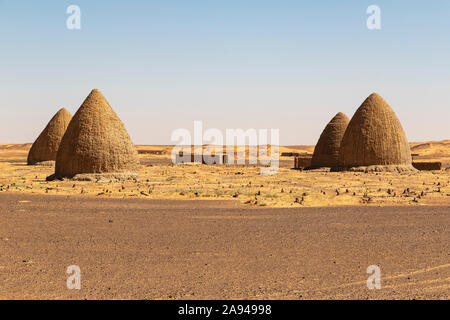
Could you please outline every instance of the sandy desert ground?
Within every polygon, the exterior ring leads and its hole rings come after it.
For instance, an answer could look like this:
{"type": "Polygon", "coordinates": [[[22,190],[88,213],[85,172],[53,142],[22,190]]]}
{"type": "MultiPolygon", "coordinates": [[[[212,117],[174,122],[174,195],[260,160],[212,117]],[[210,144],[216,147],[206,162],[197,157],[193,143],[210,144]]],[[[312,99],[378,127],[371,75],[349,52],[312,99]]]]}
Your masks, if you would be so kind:
{"type": "Polygon", "coordinates": [[[450,299],[450,276],[449,207],[343,207],[338,209],[329,207],[315,208],[257,208],[245,206],[236,201],[162,200],[131,199],[127,200],[0,193],[0,250],[0,298],[21,299],[292,299],[450,299]],[[78,265],[81,270],[81,290],[67,290],[66,285],[66,268],[71,265],[78,265]],[[381,270],[381,290],[368,290],[366,286],[366,270],[369,265],[378,265],[381,270]]]}
{"type": "MultiPolygon", "coordinates": [[[[410,206],[431,205],[450,205],[450,170],[432,171],[423,171],[412,174],[382,173],[336,173],[323,170],[303,171],[293,170],[293,157],[280,157],[280,167],[277,174],[270,176],[260,174],[260,168],[255,166],[234,166],[191,164],[173,165],[170,158],[171,146],[138,146],[138,150],[165,151],[164,155],[140,154],[141,164],[140,178],[138,182],[109,182],[57,181],[47,182],[45,178],[55,172],[53,167],[33,166],[26,166],[26,155],[31,145],[2,145],[0,149],[0,192],[65,195],[80,195],[84,197],[111,198],[179,199],[226,200],[237,200],[249,206],[288,207],[336,206],[349,205],[406,205],[410,206]]],[[[434,161],[441,161],[445,167],[450,167],[450,140],[442,142],[433,142],[418,145],[425,157],[434,161]]],[[[300,147],[280,147],[280,152],[313,152],[313,145],[300,147]]]]}
{"type": "MultiPolygon", "coordinates": [[[[390,299],[449,299],[450,292],[450,170],[404,174],[382,173],[331,173],[323,170],[305,171],[292,170],[293,158],[282,157],[278,174],[263,177],[256,166],[228,166],[191,164],[173,165],[169,158],[170,146],[138,146],[139,150],[167,151],[161,155],[142,153],[140,179],[124,183],[65,181],[48,182],[44,179],[54,171],[52,167],[26,166],[27,145],[0,145],[0,299],[98,299],[309,299],[390,299]],[[67,290],[66,285],[66,267],[76,264],[82,269],[82,290],[67,290]],[[366,267],[377,264],[382,269],[382,290],[368,290],[366,286],[366,267]]],[[[412,151],[425,161],[441,161],[445,167],[450,166],[450,140],[438,142],[412,143],[412,151]]],[[[312,146],[280,147],[280,152],[312,152],[312,146]]]]}

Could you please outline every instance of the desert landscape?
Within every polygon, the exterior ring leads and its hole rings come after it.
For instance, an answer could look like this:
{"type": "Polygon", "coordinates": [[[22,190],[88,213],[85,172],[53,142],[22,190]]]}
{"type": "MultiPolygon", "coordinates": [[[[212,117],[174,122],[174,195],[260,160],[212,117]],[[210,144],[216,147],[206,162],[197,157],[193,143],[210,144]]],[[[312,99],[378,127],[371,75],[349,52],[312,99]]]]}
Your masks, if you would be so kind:
{"type": "Polygon", "coordinates": [[[2,36],[0,92],[0,300],[145,300],[146,311],[185,316],[204,311],[216,303],[226,307],[237,302],[258,308],[258,316],[280,317],[271,306],[291,306],[298,314],[307,300],[450,300],[450,101],[448,93],[450,1],[434,0],[433,6],[384,0],[375,5],[361,1],[138,1],[46,1],[24,6],[18,1],[0,1],[0,23],[2,36]],[[201,306],[190,314],[186,301],[201,306]]]}
{"type": "Polygon", "coordinates": [[[360,106],[351,120],[344,113],[338,113],[325,127],[316,146],[266,146],[268,153],[278,152],[276,173],[266,174],[250,159],[261,156],[263,149],[236,145],[230,151],[244,158],[244,163],[230,162],[229,153],[212,163],[204,157],[206,149],[216,152],[228,151],[222,146],[150,146],[133,144],[123,124],[99,90],[93,89],[73,117],[65,108],[58,111],[33,144],[0,145],[0,278],[0,298],[5,299],[448,299],[450,295],[449,231],[450,221],[450,140],[419,143],[408,143],[399,121],[388,104],[378,95],[372,94],[360,106]],[[69,290],[63,270],[74,265],[83,275],[76,290],[69,290]],[[383,271],[378,290],[369,290],[366,269],[371,266],[383,271]]]}
{"type": "MultiPolygon", "coordinates": [[[[278,175],[262,176],[258,167],[250,165],[235,165],[173,164],[170,158],[171,146],[137,146],[141,163],[138,181],[45,181],[55,171],[52,166],[27,166],[27,155],[31,145],[0,145],[0,283],[0,298],[5,299],[448,299],[450,295],[449,231],[450,219],[450,141],[411,143],[411,149],[421,161],[442,161],[443,169],[439,171],[421,171],[414,173],[382,173],[330,172],[324,169],[294,170],[292,157],[281,157],[278,175]],[[82,290],[67,290],[65,268],[74,263],[82,268],[82,290]],[[368,290],[366,286],[366,267],[373,264],[381,266],[382,273],[382,290],[368,290]]],[[[312,153],[314,146],[280,146],[280,153],[312,153]]]]}
{"type": "MultiPolygon", "coordinates": [[[[58,195],[76,195],[95,198],[127,198],[198,200],[233,200],[249,207],[261,206],[278,207],[344,206],[351,205],[379,206],[404,205],[410,206],[433,205],[450,205],[450,140],[436,142],[411,143],[411,151],[421,154],[415,158],[421,161],[441,161],[444,169],[437,171],[420,171],[415,174],[342,172],[338,173],[323,169],[304,171],[294,170],[294,157],[281,156],[278,174],[270,176],[261,175],[258,167],[253,165],[233,165],[173,164],[170,157],[173,146],[137,146],[141,166],[138,180],[93,182],[87,181],[46,181],[46,178],[54,172],[54,166],[27,166],[26,160],[31,144],[19,145],[0,145],[0,192],[58,195]]],[[[314,146],[280,146],[280,153],[312,153],[314,146]]]]}

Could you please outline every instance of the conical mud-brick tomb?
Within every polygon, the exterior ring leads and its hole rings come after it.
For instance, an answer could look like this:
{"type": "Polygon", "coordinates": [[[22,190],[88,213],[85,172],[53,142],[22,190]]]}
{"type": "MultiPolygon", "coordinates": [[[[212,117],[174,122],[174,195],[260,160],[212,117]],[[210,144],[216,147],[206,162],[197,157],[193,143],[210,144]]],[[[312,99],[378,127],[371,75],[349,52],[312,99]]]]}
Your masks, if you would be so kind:
{"type": "Polygon", "coordinates": [[[373,171],[377,172],[386,171],[392,172],[415,171],[412,166],[412,162],[410,148],[404,131],[397,117],[392,109],[384,99],[377,94],[373,93],[365,100],[355,113],[350,122],[347,128],[341,143],[340,150],[338,170],[345,170],[371,172],[373,171]]]}
{"type": "Polygon", "coordinates": [[[118,180],[137,179],[139,168],[138,153],[123,124],[99,90],[93,89],[72,119],[61,142],[57,155],[54,176],[49,177],[49,180],[54,179],[68,178],[76,180],[118,180]]]}
{"type": "Polygon", "coordinates": [[[326,126],[321,135],[315,147],[311,162],[311,166],[310,169],[316,168],[327,167],[335,167],[338,165],[340,145],[345,132],[350,120],[344,113],[338,112],[326,126]]]}
{"type": "Polygon", "coordinates": [[[61,108],[52,118],[33,144],[29,152],[27,161],[28,165],[34,165],[38,164],[47,165],[53,165],[56,158],[57,152],[63,136],[71,120],[72,116],[65,108],[61,108]]]}

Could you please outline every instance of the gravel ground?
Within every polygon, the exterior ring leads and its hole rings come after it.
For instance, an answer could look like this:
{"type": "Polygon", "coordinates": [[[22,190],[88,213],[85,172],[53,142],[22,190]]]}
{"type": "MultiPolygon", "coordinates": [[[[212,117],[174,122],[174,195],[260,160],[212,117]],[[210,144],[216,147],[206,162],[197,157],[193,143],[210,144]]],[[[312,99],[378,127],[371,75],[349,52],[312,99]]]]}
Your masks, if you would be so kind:
{"type": "Polygon", "coordinates": [[[61,196],[2,193],[0,197],[0,299],[436,299],[450,299],[450,206],[368,207],[364,206],[311,208],[250,208],[233,201],[114,199],[82,198],[74,196],[61,196]],[[365,283],[369,276],[366,272],[369,265],[378,265],[381,271],[381,290],[369,290],[365,283]],[[81,290],[68,290],[67,285],[67,266],[78,265],[81,271],[81,290]]]}

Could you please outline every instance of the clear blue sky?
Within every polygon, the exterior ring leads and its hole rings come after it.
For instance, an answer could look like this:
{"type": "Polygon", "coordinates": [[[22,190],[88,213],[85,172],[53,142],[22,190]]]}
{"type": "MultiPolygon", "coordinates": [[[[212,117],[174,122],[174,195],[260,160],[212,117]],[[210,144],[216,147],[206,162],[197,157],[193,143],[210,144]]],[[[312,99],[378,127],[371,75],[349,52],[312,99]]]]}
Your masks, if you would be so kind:
{"type": "Polygon", "coordinates": [[[340,110],[351,117],[356,109],[371,92],[378,92],[389,102],[399,117],[410,141],[450,139],[450,0],[420,1],[302,0],[183,0],[113,1],[100,0],[44,1],[0,0],[0,143],[32,142],[57,110],[63,106],[74,113],[92,88],[99,88],[125,124],[135,144],[169,144],[172,130],[179,128],[193,128],[193,120],[203,120],[206,128],[279,128],[281,144],[314,144],[326,123],[340,110]],[[366,9],[371,3],[381,7],[382,29],[377,32],[366,28],[366,9]],[[71,3],[81,7],[81,30],[67,30],[66,25],[66,9],[71,3]]]}

